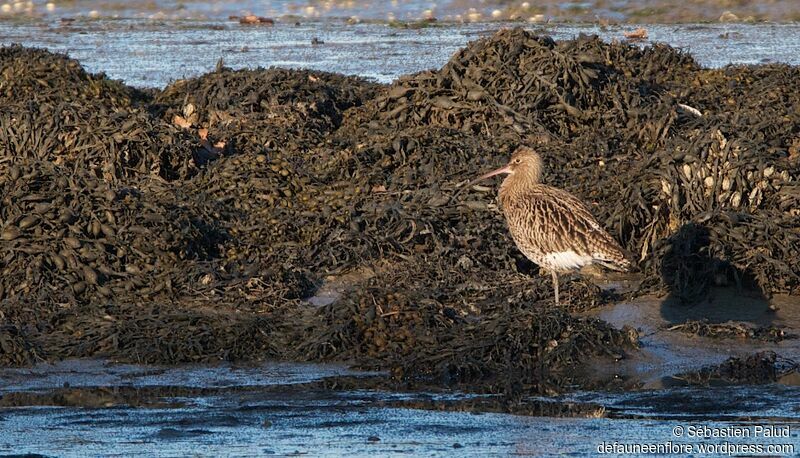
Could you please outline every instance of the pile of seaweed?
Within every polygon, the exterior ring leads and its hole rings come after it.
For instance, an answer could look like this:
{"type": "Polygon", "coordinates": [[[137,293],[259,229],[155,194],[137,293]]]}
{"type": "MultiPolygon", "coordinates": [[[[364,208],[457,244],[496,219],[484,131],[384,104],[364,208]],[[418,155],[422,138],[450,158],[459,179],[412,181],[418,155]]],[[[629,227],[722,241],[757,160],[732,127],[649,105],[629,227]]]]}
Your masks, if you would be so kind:
{"type": "MultiPolygon", "coordinates": [[[[297,337],[297,357],[310,360],[346,360],[368,369],[388,368],[396,378],[421,380],[446,386],[461,385],[493,392],[559,391],[576,380],[568,369],[591,357],[618,359],[637,347],[638,335],[634,329],[618,330],[599,320],[574,316],[564,309],[553,306],[553,296],[546,286],[550,278],[514,278],[505,273],[483,273],[479,280],[472,266],[464,262],[453,270],[445,271],[447,261],[438,262],[439,274],[409,263],[392,265],[356,285],[336,302],[311,311],[297,337]]],[[[596,287],[576,281],[569,283],[568,300],[582,304],[598,304],[607,301],[596,287]]]]}
{"type": "Polygon", "coordinates": [[[796,338],[796,336],[788,333],[779,327],[766,325],[764,326],[755,326],[747,323],[741,322],[711,323],[707,320],[688,320],[684,323],[667,327],[671,331],[679,331],[687,334],[713,338],[728,338],[751,339],[769,342],[779,342],[785,339],[789,339],[796,338]]]}
{"type": "Polygon", "coordinates": [[[65,56],[16,45],[0,48],[0,106],[0,157],[6,164],[28,159],[44,160],[70,168],[88,170],[107,181],[149,174],[169,180],[188,177],[196,171],[196,153],[200,145],[198,140],[174,126],[161,122],[140,104],[146,95],[117,81],[110,80],[102,74],[87,74],[78,62],[65,56]]]}
{"type": "Polygon", "coordinates": [[[763,351],[741,357],[732,357],[717,365],[705,367],[699,370],[679,375],[678,378],[690,384],[699,385],[707,385],[713,383],[744,384],[758,384],[773,383],[786,376],[797,372],[800,367],[796,361],[778,356],[774,351],[763,351]]]}
{"type": "Polygon", "coordinates": [[[667,46],[659,45],[642,49],[634,46],[603,43],[597,36],[559,42],[516,28],[501,31],[490,37],[478,40],[454,55],[442,69],[402,78],[371,102],[371,107],[383,123],[399,127],[437,125],[494,136],[513,131],[524,138],[535,137],[569,139],[583,135],[607,134],[606,143],[612,146],[632,142],[640,146],[654,146],[671,127],[674,120],[674,102],[663,94],[664,86],[700,69],[691,57],[667,46]]]}
{"type": "Polygon", "coordinates": [[[533,145],[547,161],[544,182],[569,190],[585,201],[605,227],[636,255],[646,280],[640,294],[660,290],[690,301],[701,299],[711,285],[727,282],[772,293],[798,293],[800,117],[799,70],[779,65],[702,70],[687,54],[662,45],[641,48],[584,36],[560,42],[515,28],[470,43],[439,70],[410,75],[383,87],[359,78],[305,70],[264,69],[232,71],[220,65],[216,71],[147,94],[86,71],[66,56],[16,46],[2,49],[3,76],[0,95],[9,108],[0,113],[0,273],[0,363],[26,364],[36,360],[102,355],[130,361],[167,362],[277,358],[348,361],[362,367],[390,369],[395,376],[494,392],[557,391],[575,383],[571,369],[593,357],[619,359],[636,346],[636,332],[570,314],[616,298],[579,277],[562,280],[566,308],[554,308],[551,281],[512,244],[490,186],[464,188],[466,181],[504,162],[517,145],[533,145]],[[306,301],[324,284],[349,275],[354,279],[328,304],[317,307],[306,301]]]}
{"type": "Polygon", "coordinates": [[[75,60],[45,51],[14,46],[0,50],[2,65],[0,127],[0,237],[0,361],[4,364],[28,364],[44,359],[101,355],[142,362],[202,361],[245,358],[270,351],[264,341],[270,327],[264,315],[237,316],[236,308],[268,310],[273,303],[292,304],[286,289],[293,281],[289,275],[266,281],[226,270],[220,260],[230,236],[217,220],[219,209],[212,203],[188,195],[176,184],[199,171],[198,152],[204,151],[201,137],[161,119],[147,102],[149,96],[103,76],[87,74],[75,60]]]}
{"type": "MultiPolygon", "coordinates": [[[[703,297],[714,281],[753,285],[766,293],[796,293],[800,284],[798,257],[798,186],[800,160],[798,135],[800,95],[792,89],[800,79],[800,69],[783,65],[702,70],[688,55],[661,45],[641,49],[627,44],[607,44],[592,36],[557,42],[514,28],[474,42],[451,59],[441,70],[402,78],[375,98],[354,121],[375,119],[395,130],[434,125],[470,133],[491,148],[484,136],[498,142],[537,145],[549,168],[544,181],[568,189],[591,204],[604,225],[638,257],[652,287],[665,289],[690,303],[703,297]]],[[[475,163],[506,153],[502,148],[471,156],[475,163]]]]}
{"type": "Polygon", "coordinates": [[[258,153],[265,150],[298,148],[317,142],[340,125],[345,110],[371,98],[378,86],[363,79],[319,71],[278,69],[234,70],[224,67],[221,60],[216,71],[194,79],[176,81],[155,96],[153,106],[164,118],[187,128],[205,128],[213,138],[223,139],[233,149],[258,153]]]}
{"type": "Polygon", "coordinates": [[[181,208],[175,196],[167,189],[163,194],[150,189],[146,192],[133,188],[115,186],[85,169],[69,170],[50,161],[30,160],[18,165],[8,166],[0,180],[0,187],[3,197],[0,215],[5,223],[0,236],[3,241],[3,275],[0,281],[0,297],[59,303],[80,303],[113,297],[124,292],[132,292],[142,297],[149,297],[167,289],[184,287],[187,280],[173,274],[188,260],[207,260],[215,255],[216,243],[224,236],[205,224],[189,208],[181,208]]]}

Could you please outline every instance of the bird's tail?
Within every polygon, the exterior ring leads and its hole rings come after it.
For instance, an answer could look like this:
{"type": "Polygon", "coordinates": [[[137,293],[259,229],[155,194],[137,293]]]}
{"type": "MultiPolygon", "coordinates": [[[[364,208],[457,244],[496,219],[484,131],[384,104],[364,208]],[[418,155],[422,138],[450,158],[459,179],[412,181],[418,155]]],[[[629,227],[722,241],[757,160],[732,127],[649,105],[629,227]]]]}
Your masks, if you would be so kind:
{"type": "Polygon", "coordinates": [[[629,272],[633,266],[631,260],[633,257],[617,244],[615,242],[615,246],[609,247],[608,252],[601,259],[597,259],[596,262],[611,270],[622,272],[629,272]]]}
{"type": "Polygon", "coordinates": [[[617,259],[611,260],[603,260],[597,262],[610,270],[621,272],[628,272],[631,270],[632,264],[626,257],[622,257],[617,259]]]}

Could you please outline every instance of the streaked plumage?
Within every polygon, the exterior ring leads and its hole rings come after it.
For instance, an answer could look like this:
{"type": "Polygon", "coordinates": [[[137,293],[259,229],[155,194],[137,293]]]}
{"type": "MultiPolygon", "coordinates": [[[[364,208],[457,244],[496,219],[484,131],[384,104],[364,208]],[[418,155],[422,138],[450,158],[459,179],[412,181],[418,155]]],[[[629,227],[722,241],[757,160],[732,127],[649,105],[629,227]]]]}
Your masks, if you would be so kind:
{"type": "Polygon", "coordinates": [[[513,239],[522,253],[533,262],[551,273],[554,283],[556,304],[559,304],[558,274],[577,270],[589,264],[600,264],[612,269],[626,271],[631,266],[621,247],[599,224],[585,205],[579,199],[565,191],[540,183],[542,164],[541,157],[530,148],[520,147],[512,156],[508,165],[482,176],[479,180],[500,174],[508,174],[499,190],[499,201],[513,239]]]}

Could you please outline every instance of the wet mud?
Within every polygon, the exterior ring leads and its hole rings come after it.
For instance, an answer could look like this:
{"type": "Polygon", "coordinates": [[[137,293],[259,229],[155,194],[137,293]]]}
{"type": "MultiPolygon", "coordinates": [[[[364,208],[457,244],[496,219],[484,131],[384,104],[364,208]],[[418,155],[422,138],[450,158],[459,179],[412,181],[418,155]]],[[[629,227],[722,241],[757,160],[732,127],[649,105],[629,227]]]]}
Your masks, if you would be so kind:
{"type": "Polygon", "coordinates": [[[685,333],[714,338],[736,338],[753,339],[776,342],[788,338],[796,338],[796,336],[787,333],[782,329],[772,326],[753,326],[746,323],[737,323],[733,322],[716,324],[703,321],[690,320],[685,323],[672,326],[668,330],[677,330],[685,333]]]}
{"type": "MultiPolygon", "coordinates": [[[[601,440],[663,440],[677,424],[706,424],[713,427],[748,424],[796,425],[798,418],[797,387],[783,384],[751,386],[679,386],[662,390],[604,391],[579,391],[556,397],[529,396],[517,398],[421,388],[406,390],[379,374],[360,373],[341,367],[268,362],[250,367],[232,365],[136,366],[83,359],[22,369],[0,369],[3,436],[0,452],[53,454],[178,453],[190,444],[198,455],[331,454],[424,454],[480,456],[487,454],[592,454],[601,440]]],[[[795,435],[775,442],[799,445],[795,435]]]]}
{"type": "MultiPolygon", "coordinates": [[[[714,299],[718,287],[742,291],[768,307],[779,296],[788,310],[798,307],[800,243],[797,182],[800,171],[799,68],[777,64],[704,69],[688,54],[662,44],[642,47],[586,36],[560,41],[519,29],[506,29],[468,44],[439,69],[406,76],[388,85],[327,72],[279,69],[231,70],[221,62],[216,71],[157,90],[136,89],[87,71],[64,55],[17,46],[3,47],[0,93],[0,224],[0,363],[15,366],[79,357],[102,357],[139,364],[259,360],[334,361],[386,372],[396,381],[514,397],[570,391],[597,383],[579,374],[588,361],[623,362],[642,353],[642,327],[611,324],[592,312],[658,295],[687,310],[714,299]],[[536,147],[546,160],[545,182],[574,192],[638,261],[637,287],[626,291],[602,288],[581,276],[563,280],[566,308],[554,308],[551,282],[513,248],[489,187],[463,187],[468,180],[501,162],[521,143],[536,147]],[[349,278],[327,301],[310,300],[338,278],[349,278]]],[[[58,399],[75,399],[67,390],[58,399]]]]}

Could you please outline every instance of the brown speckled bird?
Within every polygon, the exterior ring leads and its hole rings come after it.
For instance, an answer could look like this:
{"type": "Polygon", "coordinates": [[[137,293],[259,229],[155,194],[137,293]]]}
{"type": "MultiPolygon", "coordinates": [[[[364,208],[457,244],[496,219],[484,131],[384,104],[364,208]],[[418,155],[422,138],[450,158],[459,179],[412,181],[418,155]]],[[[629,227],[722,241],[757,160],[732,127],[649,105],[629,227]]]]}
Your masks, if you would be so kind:
{"type": "Polygon", "coordinates": [[[619,244],[601,227],[585,205],[579,199],[565,191],[540,183],[542,168],[542,160],[538,153],[527,147],[522,146],[515,151],[507,165],[484,175],[475,180],[471,184],[499,174],[507,174],[498,193],[500,203],[513,239],[521,252],[530,260],[551,273],[555,292],[555,303],[559,305],[559,291],[558,274],[574,271],[591,264],[600,264],[613,270],[627,271],[631,265],[619,244]]]}

